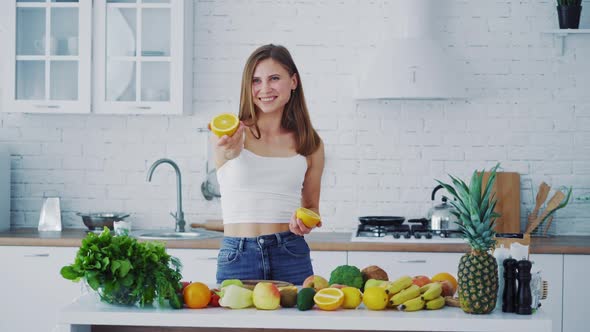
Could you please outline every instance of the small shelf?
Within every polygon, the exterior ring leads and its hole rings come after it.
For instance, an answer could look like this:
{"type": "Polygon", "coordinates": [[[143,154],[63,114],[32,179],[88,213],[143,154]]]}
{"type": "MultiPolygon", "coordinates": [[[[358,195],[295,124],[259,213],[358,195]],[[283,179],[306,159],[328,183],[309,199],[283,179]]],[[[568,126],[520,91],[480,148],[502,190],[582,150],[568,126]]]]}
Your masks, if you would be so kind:
{"type": "Polygon", "coordinates": [[[560,38],[560,55],[564,55],[565,43],[565,39],[568,35],[573,34],[590,34],[590,29],[555,29],[551,30],[543,31],[543,33],[548,34],[552,34],[556,36],[554,37],[560,38]]]}

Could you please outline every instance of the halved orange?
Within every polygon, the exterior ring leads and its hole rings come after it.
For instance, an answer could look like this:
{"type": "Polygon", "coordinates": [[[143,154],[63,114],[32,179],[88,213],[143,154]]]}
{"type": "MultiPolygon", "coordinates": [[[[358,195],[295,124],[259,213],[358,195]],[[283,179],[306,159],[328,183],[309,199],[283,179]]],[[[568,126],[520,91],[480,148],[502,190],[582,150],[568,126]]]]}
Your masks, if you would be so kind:
{"type": "Polygon", "coordinates": [[[320,290],[315,294],[313,299],[318,308],[322,310],[331,311],[340,308],[344,301],[344,294],[342,290],[337,288],[325,288],[320,290]]]}
{"type": "Polygon", "coordinates": [[[212,119],[210,123],[210,127],[213,133],[219,137],[226,135],[231,136],[237,131],[240,122],[237,116],[233,114],[229,113],[223,113],[216,116],[212,119]]]}
{"type": "Polygon", "coordinates": [[[307,227],[312,228],[316,226],[319,222],[321,220],[320,215],[309,209],[302,207],[301,207],[296,210],[296,217],[302,221],[307,227]]]}

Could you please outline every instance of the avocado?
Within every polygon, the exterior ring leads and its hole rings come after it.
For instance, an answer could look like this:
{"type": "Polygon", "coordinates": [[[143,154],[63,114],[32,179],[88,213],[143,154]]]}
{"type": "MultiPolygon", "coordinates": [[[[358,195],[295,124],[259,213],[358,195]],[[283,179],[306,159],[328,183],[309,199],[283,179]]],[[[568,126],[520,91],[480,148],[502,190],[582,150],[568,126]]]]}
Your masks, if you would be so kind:
{"type": "Polygon", "coordinates": [[[314,299],[313,299],[316,292],[313,288],[302,288],[297,295],[297,308],[302,311],[311,310],[314,305],[314,299]]]}

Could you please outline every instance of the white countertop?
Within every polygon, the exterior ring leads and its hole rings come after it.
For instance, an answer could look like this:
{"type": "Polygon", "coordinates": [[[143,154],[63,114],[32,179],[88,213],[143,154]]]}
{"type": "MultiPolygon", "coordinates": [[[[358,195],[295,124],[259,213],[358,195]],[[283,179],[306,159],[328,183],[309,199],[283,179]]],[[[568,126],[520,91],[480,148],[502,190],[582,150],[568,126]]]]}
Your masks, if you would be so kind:
{"type": "Polygon", "coordinates": [[[551,319],[541,311],[531,315],[508,314],[496,311],[488,315],[468,315],[458,308],[449,307],[434,311],[400,312],[394,310],[376,311],[365,310],[362,306],[355,310],[322,311],[314,308],[308,311],[300,311],[295,308],[283,308],[272,311],[257,310],[253,308],[238,310],[222,308],[189,309],[175,310],[168,307],[159,308],[158,306],[143,308],[109,305],[98,300],[95,294],[86,294],[61,310],[59,321],[66,331],[78,331],[77,327],[93,325],[148,326],[196,327],[291,329],[366,330],[391,331],[476,331],[551,332],[551,319]]]}

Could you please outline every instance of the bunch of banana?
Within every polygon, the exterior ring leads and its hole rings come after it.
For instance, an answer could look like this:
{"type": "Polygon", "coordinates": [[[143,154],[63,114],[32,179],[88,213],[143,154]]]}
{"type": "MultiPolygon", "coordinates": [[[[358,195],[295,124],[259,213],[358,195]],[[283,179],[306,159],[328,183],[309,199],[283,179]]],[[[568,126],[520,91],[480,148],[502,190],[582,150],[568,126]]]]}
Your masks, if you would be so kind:
{"type": "Polygon", "coordinates": [[[421,297],[420,288],[420,287],[416,285],[413,285],[409,287],[392,296],[389,302],[389,303],[392,307],[396,307],[408,301],[416,298],[421,297]]]}
{"type": "Polygon", "coordinates": [[[390,298],[396,294],[409,287],[412,286],[412,277],[408,276],[403,276],[394,281],[389,283],[386,289],[386,292],[390,298]]]}
{"type": "Polygon", "coordinates": [[[442,287],[440,283],[434,282],[428,284],[421,287],[413,284],[411,276],[404,276],[388,284],[386,291],[389,297],[388,307],[393,307],[403,311],[417,311],[425,308],[431,310],[440,309],[445,306],[445,299],[442,295],[442,287]]]}
{"type": "Polygon", "coordinates": [[[393,281],[389,282],[389,283],[386,288],[386,292],[388,295],[390,301],[388,302],[387,307],[391,308],[395,307],[392,302],[392,297],[397,294],[413,285],[412,281],[412,277],[406,275],[399,278],[393,281]]]}
{"type": "Polygon", "coordinates": [[[426,302],[424,307],[429,310],[433,310],[440,309],[445,306],[445,299],[442,295],[442,286],[439,282],[435,282],[422,286],[420,289],[423,298],[426,302]]]}
{"type": "Polygon", "coordinates": [[[401,311],[411,312],[412,311],[417,311],[423,309],[426,303],[426,302],[422,296],[419,296],[412,299],[408,300],[397,306],[397,309],[401,311]]]}

